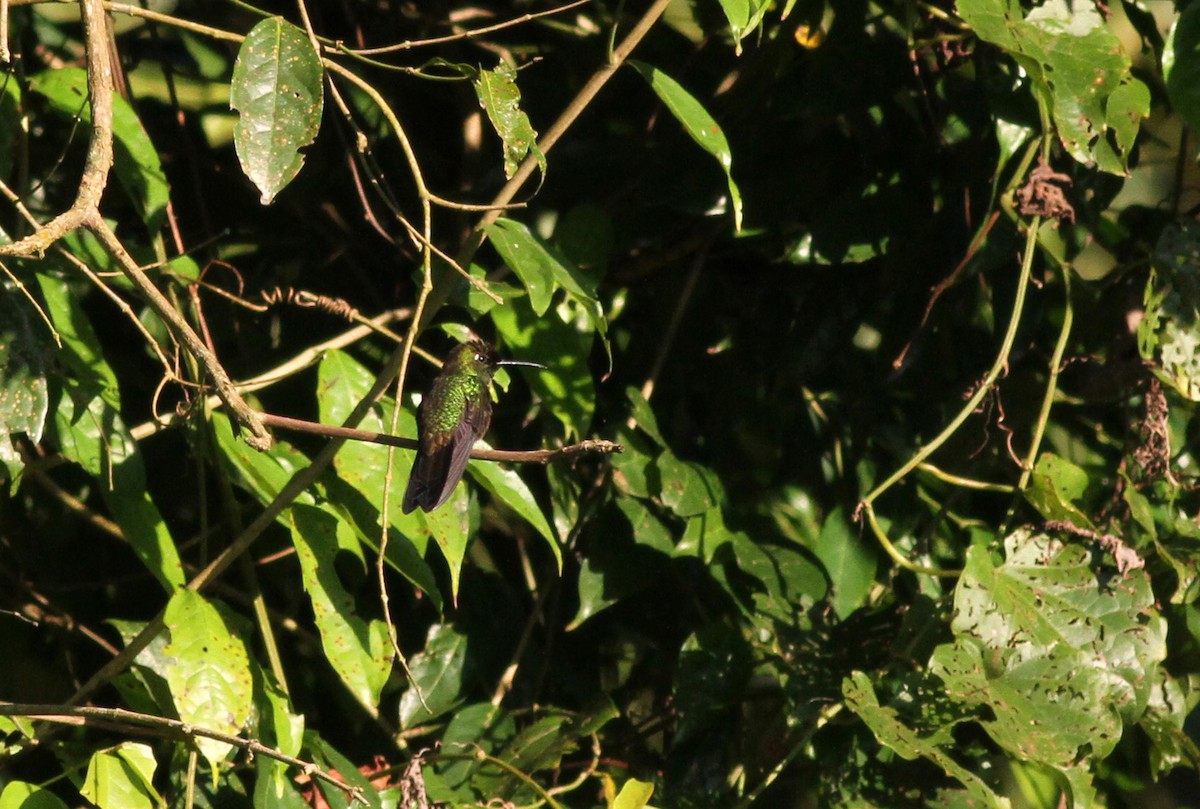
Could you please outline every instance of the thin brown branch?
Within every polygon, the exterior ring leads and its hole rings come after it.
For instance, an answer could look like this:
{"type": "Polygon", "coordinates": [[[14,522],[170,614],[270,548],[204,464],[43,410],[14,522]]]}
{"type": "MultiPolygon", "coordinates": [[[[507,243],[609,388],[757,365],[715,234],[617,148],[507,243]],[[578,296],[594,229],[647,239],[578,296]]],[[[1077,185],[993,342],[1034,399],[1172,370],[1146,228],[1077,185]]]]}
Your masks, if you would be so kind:
{"type": "Polygon", "coordinates": [[[559,7],[540,12],[530,13],[496,24],[440,37],[421,40],[408,41],[374,48],[348,48],[341,45],[340,50],[350,55],[369,56],[406,50],[417,47],[428,46],[469,39],[526,23],[541,17],[556,15],[591,2],[593,0],[573,0],[575,1],[559,7]]]}
{"type": "Polygon", "coordinates": [[[177,720],[118,708],[88,707],[47,704],[25,704],[0,701],[0,716],[23,716],[36,720],[75,725],[100,723],[121,728],[148,728],[170,738],[186,741],[199,737],[213,739],[246,751],[252,755],[261,755],[280,761],[341,790],[354,801],[367,803],[360,787],[351,786],[313,763],[288,755],[277,749],[263,744],[256,739],[249,739],[177,720]]]}
{"type": "MultiPolygon", "coordinates": [[[[598,439],[589,439],[567,446],[554,449],[528,450],[501,450],[486,448],[474,448],[469,457],[480,460],[525,463],[547,464],[570,459],[586,454],[610,454],[622,452],[623,446],[614,442],[598,439]]],[[[339,426],[329,425],[267,413],[260,413],[263,422],[271,427],[333,438],[361,441],[415,450],[419,447],[419,442],[415,439],[339,426]]]]}

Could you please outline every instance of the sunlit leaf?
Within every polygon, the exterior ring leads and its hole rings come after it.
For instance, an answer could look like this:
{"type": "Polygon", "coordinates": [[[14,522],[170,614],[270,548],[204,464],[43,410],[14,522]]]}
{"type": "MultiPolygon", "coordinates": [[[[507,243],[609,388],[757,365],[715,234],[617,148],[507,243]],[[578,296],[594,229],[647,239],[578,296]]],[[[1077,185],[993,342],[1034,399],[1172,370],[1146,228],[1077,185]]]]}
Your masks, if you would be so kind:
{"type": "Polygon", "coordinates": [[[715,120],[697,99],[672,78],[657,68],[642,62],[632,60],[628,63],[639,72],[689,135],[706,151],[716,158],[726,175],[735,230],[740,231],[742,220],[742,202],[740,192],[732,176],[732,153],[723,131],[715,120]]]}
{"type": "Polygon", "coordinates": [[[250,32],[240,46],[231,84],[230,107],[240,112],[235,134],[235,147],[244,172],[260,190],[262,204],[268,204],[299,172],[305,160],[300,150],[313,141],[319,129],[323,104],[323,67],[306,33],[277,16],[260,21],[250,32]]]}
{"type": "Polygon", "coordinates": [[[537,133],[533,128],[526,113],[520,106],[521,95],[516,82],[516,68],[502,58],[495,70],[481,70],[474,83],[476,93],[480,103],[503,143],[505,175],[510,178],[514,175],[521,161],[530,153],[535,157],[544,177],[547,168],[546,157],[537,146],[537,133]]]}
{"type": "MultiPolygon", "coordinates": [[[[168,682],[175,707],[181,721],[233,735],[238,734],[248,721],[253,710],[253,687],[248,654],[244,640],[230,629],[219,611],[198,593],[183,588],[175,593],[165,611],[163,620],[170,638],[162,654],[173,662],[161,672],[168,682]]],[[[228,743],[205,737],[197,737],[196,744],[215,772],[233,748],[228,743]]]]}
{"type": "Polygon", "coordinates": [[[96,752],[90,759],[80,793],[100,809],[155,809],[163,804],[153,787],[152,780],[155,768],[153,753],[148,745],[125,742],[114,748],[96,752]]]}

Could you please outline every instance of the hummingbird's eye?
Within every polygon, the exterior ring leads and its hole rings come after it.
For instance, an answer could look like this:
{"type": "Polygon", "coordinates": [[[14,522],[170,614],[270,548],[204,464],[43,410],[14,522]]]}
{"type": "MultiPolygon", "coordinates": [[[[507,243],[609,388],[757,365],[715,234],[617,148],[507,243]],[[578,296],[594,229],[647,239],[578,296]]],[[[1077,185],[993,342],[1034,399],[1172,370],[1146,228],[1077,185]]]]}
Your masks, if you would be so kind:
{"type": "Polygon", "coordinates": [[[474,356],[475,361],[481,363],[486,361],[486,356],[480,353],[476,353],[474,356]]]}

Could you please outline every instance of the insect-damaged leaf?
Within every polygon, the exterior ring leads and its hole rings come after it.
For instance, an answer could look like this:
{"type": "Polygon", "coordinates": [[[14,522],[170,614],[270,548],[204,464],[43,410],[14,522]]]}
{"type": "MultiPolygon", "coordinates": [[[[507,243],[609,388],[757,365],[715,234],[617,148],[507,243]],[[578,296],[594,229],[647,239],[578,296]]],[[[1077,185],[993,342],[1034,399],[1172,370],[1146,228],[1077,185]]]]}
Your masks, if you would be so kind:
{"type": "Polygon", "coordinates": [[[502,60],[494,70],[482,70],[475,82],[475,89],[481,105],[486,112],[495,130],[502,140],[504,147],[504,165],[506,178],[511,178],[527,154],[533,154],[544,177],[547,167],[546,158],[536,144],[537,133],[533,128],[527,115],[520,107],[520,91],[516,83],[516,68],[502,60]]]}
{"type": "Polygon", "coordinates": [[[232,77],[231,107],[240,113],[234,136],[236,150],[243,170],[261,192],[263,204],[268,204],[300,171],[304,159],[299,150],[313,141],[319,128],[323,104],[323,71],[320,59],[304,32],[278,17],[263,20],[254,27],[241,45],[232,77]]]}

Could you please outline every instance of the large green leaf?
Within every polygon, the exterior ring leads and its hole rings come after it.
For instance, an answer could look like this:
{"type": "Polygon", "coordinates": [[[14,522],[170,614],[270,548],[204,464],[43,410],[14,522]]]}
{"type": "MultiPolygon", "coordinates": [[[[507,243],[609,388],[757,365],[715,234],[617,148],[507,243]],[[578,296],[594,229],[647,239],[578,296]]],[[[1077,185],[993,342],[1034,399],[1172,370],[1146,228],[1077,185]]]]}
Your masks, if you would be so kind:
{"type": "MultiPolygon", "coordinates": [[[[163,657],[171,661],[161,673],[167,680],[178,716],[182,721],[230,734],[238,734],[248,722],[254,709],[252,675],[245,641],[228,626],[220,611],[200,594],[188,589],[178,590],[168,604],[163,619],[170,638],[163,650],[163,657]]],[[[196,743],[215,773],[232,748],[229,744],[209,738],[198,737],[196,743]]]]}
{"type": "Polygon", "coordinates": [[[856,609],[864,604],[870,590],[874,585],[877,560],[858,532],[853,530],[843,509],[837,507],[827,515],[822,526],[820,535],[812,549],[824,566],[832,586],[832,606],[839,617],[845,619],[856,609]]]}
{"type": "Polygon", "coordinates": [[[494,70],[481,70],[474,83],[475,90],[480,103],[503,143],[505,176],[510,178],[514,175],[521,161],[529,154],[533,154],[544,176],[547,166],[545,156],[537,146],[537,133],[533,128],[526,113],[520,107],[521,96],[516,81],[516,68],[506,60],[502,59],[494,70]]]}
{"type": "Polygon", "coordinates": [[[305,32],[278,17],[270,17],[256,24],[240,46],[232,80],[229,105],[240,113],[234,136],[236,150],[244,172],[259,189],[262,203],[267,205],[299,172],[305,160],[300,150],[315,140],[320,125],[323,103],[323,66],[305,32]]]}
{"type": "Polygon", "coordinates": [[[293,542],[300,562],[302,579],[313,608],[314,618],[328,661],[360,703],[373,708],[378,705],[380,694],[390,674],[393,652],[384,621],[364,619],[358,615],[353,598],[342,582],[338,570],[353,558],[360,567],[363,562],[356,538],[350,535],[349,525],[319,508],[298,503],[290,511],[293,542]]]}
{"type": "Polygon", "coordinates": [[[726,175],[735,230],[740,231],[742,222],[742,201],[740,191],[732,176],[732,152],[724,133],[717,122],[698,100],[671,77],[656,67],[631,59],[629,64],[638,71],[685,130],[703,149],[716,158],[726,175]]]}
{"type": "MultiPolygon", "coordinates": [[[[496,498],[503,503],[532,527],[546,542],[554,556],[561,572],[562,562],[562,553],[553,531],[528,486],[517,472],[493,462],[475,460],[468,463],[468,472],[496,498]]],[[[481,442],[480,447],[487,447],[486,442],[481,442]]]]}
{"type": "Polygon", "coordinates": [[[1060,139],[1074,158],[1082,163],[1094,163],[1105,172],[1124,174],[1140,121],[1149,114],[1150,94],[1145,84],[1132,75],[1130,59],[1096,7],[1059,0],[1049,0],[1026,15],[1019,0],[958,0],[958,11],[979,37],[1007,51],[1025,69],[1041,99],[1051,111],[1060,139]]]}
{"type": "MultiPolygon", "coordinates": [[[[144,129],[137,114],[125,99],[116,94],[113,101],[114,170],[121,185],[134,203],[149,231],[157,232],[164,224],[170,189],[160,162],[159,153],[144,129]]],[[[44,71],[31,79],[30,86],[33,91],[44,96],[57,113],[73,118],[78,115],[85,124],[91,124],[91,113],[88,98],[86,73],[82,68],[69,67],[44,71]]]]}

